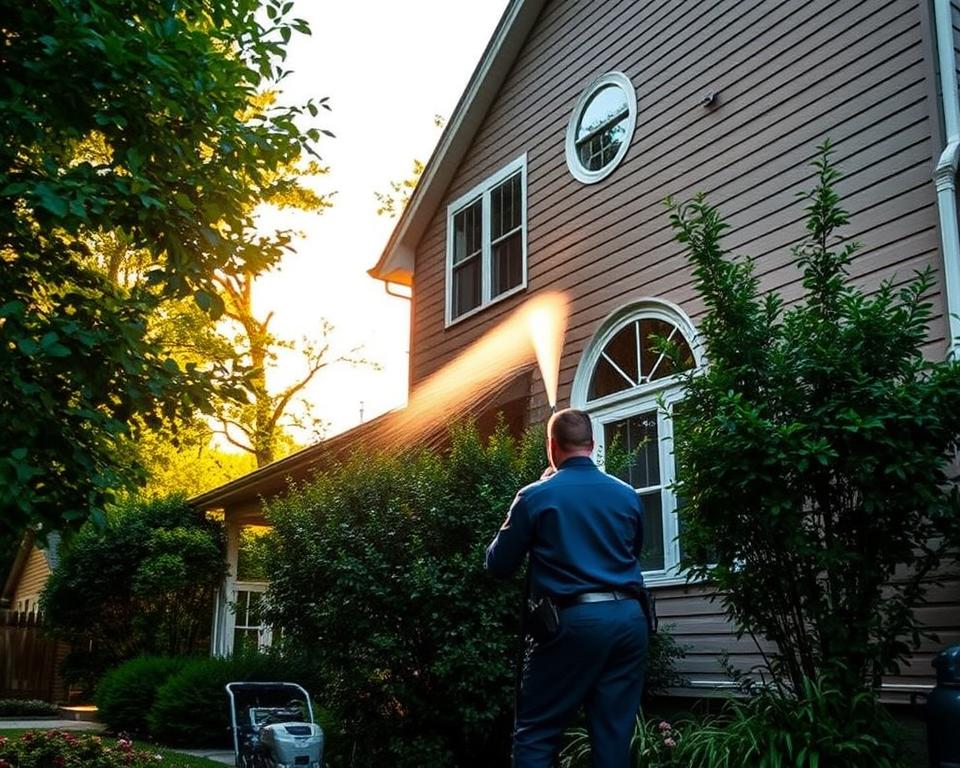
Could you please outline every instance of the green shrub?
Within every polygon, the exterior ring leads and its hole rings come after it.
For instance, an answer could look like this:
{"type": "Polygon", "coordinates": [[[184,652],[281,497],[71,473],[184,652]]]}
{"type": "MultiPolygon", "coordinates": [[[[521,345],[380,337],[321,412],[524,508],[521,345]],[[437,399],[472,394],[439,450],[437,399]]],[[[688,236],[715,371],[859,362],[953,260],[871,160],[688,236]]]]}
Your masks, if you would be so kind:
{"type": "Polygon", "coordinates": [[[685,648],[674,638],[670,631],[676,625],[661,625],[657,634],[651,635],[647,664],[645,684],[645,699],[664,693],[670,688],[684,686],[687,682],[686,678],[677,672],[676,666],[678,661],[682,660],[686,654],[685,648]]]}
{"type": "Polygon", "coordinates": [[[803,296],[787,307],[785,296],[763,292],[752,261],[725,253],[721,239],[727,227],[717,210],[700,198],[672,210],[677,239],[686,246],[706,312],[699,327],[708,367],[684,378],[684,404],[674,411],[674,447],[678,465],[682,564],[692,576],[710,579],[737,628],[776,643],[770,666],[777,680],[799,692],[804,679],[828,675],[848,698],[874,686],[882,673],[896,670],[925,632],[914,609],[941,566],[953,561],[960,536],[960,495],[949,478],[960,431],[960,362],[927,359],[935,278],[928,270],[896,287],[891,279],[869,293],[849,280],[848,270],[858,245],[837,235],[848,219],[834,190],[839,174],[831,164],[829,143],[822,146],[815,164],[815,187],[807,196],[807,237],[792,250],[802,276],[803,296]]]}
{"type": "Polygon", "coordinates": [[[44,716],[57,715],[59,711],[56,706],[45,701],[38,700],[0,699],[0,717],[35,716],[44,716]]]}
{"type": "Polygon", "coordinates": [[[67,768],[145,768],[158,766],[158,761],[156,753],[137,749],[128,739],[107,740],[95,735],[50,730],[46,731],[28,731],[15,738],[0,737],[0,768],[47,768],[59,766],[67,768]]]}
{"type": "Polygon", "coordinates": [[[356,765],[429,765],[486,766],[504,763],[509,752],[521,582],[503,584],[483,571],[484,549],[500,525],[518,488],[540,476],[544,462],[542,429],[517,442],[501,432],[485,443],[472,428],[456,428],[449,452],[418,450],[402,456],[364,455],[336,466],[271,505],[267,514],[275,529],[267,537],[273,574],[265,612],[284,632],[286,639],[313,653],[320,669],[317,698],[334,712],[341,731],[330,736],[331,761],[349,752],[356,765]]]}
{"type": "Polygon", "coordinates": [[[188,659],[181,657],[152,657],[146,656],[133,659],[108,672],[97,687],[94,700],[98,708],[98,717],[112,732],[139,735],[148,733],[147,718],[158,690],[167,679],[188,663],[188,659]]]}
{"type": "Polygon", "coordinates": [[[317,687],[310,678],[309,666],[297,657],[275,653],[261,654],[249,653],[227,658],[198,658],[188,661],[159,687],[147,719],[149,734],[161,743],[172,746],[225,746],[231,743],[229,710],[225,684],[236,681],[273,681],[296,682],[309,689],[317,687]]]}
{"type": "Polygon", "coordinates": [[[46,585],[42,599],[47,626],[57,635],[71,641],[74,649],[64,664],[71,680],[90,687],[109,669],[127,659],[146,654],[173,656],[207,651],[213,595],[226,570],[222,527],[188,505],[181,494],[159,499],[132,499],[110,512],[105,527],[88,523],[61,551],[61,558],[46,585]]]}
{"type": "MultiPolygon", "coordinates": [[[[702,718],[683,718],[671,723],[658,718],[638,720],[631,746],[632,765],[638,768],[665,768],[669,766],[694,768],[906,768],[906,758],[893,745],[897,743],[897,726],[872,694],[861,693],[851,699],[826,684],[805,680],[799,697],[772,690],[763,690],[746,700],[729,700],[719,715],[702,718]]],[[[589,765],[590,745],[586,730],[573,730],[561,758],[562,768],[585,768],[589,765]]]]}

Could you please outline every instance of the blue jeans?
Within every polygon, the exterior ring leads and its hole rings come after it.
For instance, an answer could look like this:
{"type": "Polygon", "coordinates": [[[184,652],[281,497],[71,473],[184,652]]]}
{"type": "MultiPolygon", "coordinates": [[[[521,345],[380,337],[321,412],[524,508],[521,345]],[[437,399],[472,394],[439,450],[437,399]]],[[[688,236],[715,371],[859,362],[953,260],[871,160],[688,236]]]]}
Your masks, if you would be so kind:
{"type": "Polygon", "coordinates": [[[594,768],[628,768],[630,741],[641,700],[648,648],[647,623],[637,600],[612,600],[572,606],[560,611],[560,630],[553,639],[543,644],[536,644],[528,651],[522,675],[521,692],[514,735],[513,768],[552,768],[563,741],[563,735],[581,705],[585,706],[594,768]]]}

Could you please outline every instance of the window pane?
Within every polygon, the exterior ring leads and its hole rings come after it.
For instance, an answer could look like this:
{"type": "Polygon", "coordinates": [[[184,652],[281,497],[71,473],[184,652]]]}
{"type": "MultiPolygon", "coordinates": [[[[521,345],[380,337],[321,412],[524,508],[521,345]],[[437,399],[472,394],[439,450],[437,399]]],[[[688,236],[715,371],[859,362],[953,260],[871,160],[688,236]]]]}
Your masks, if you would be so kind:
{"type": "Polygon", "coordinates": [[[640,558],[641,567],[643,571],[663,570],[665,566],[665,561],[663,535],[663,520],[661,496],[661,491],[657,491],[640,495],[644,510],[644,542],[640,558]]]}
{"type": "Polygon", "coordinates": [[[482,245],[482,200],[478,200],[455,214],[454,221],[453,263],[457,264],[480,252],[482,245]]]}
{"type": "Polygon", "coordinates": [[[495,240],[521,226],[522,222],[521,178],[519,172],[502,184],[492,190],[491,195],[491,238],[495,240]]]}
{"type": "Polygon", "coordinates": [[[588,399],[594,400],[619,391],[632,388],[633,384],[622,375],[611,363],[601,356],[594,370],[588,393],[588,399]]]}
{"type": "Polygon", "coordinates": [[[493,246],[492,253],[492,296],[497,296],[521,284],[523,278],[522,233],[518,230],[516,233],[502,240],[493,246]]]}
{"type": "Polygon", "coordinates": [[[652,380],[662,378],[693,367],[693,354],[682,333],[673,324],[660,320],[649,319],[640,321],[640,327],[642,356],[641,365],[642,375],[652,380]],[[665,339],[669,338],[678,360],[679,366],[669,357],[665,356],[660,360],[659,346],[655,343],[654,336],[665,339]]]}
{"type": "Polygon", "coordinates": [[[615,464],[623,463],[622,469],[614,466],[613,474],[636,488],[642,488],[660,485],[659,447],[657,417],[656,411],[650,411],[621,420],[604,424],[604,444],[608,466],[612,454],[615,464]],[[628,455],[622,463],[618,461],[618,455],[622,451],[628,455]]]}
{"type": "Polygon", "coordinates": [[[259,592],[251,592],[249,598],[249,605],[246,624],[250,626],[259,626],[261,623],[260,610],[263,594],[259,592]]]}
{"type": "Polygon", "coordinates": [[[619,85],[608,85],[598,90],[589,101],[583,112],[577,131],[576,147],[579,159],[583,167],[592,171],[600,170],[613,160],[625,139],[629,112],[626,93],[619,85]]]}
{"type": "Polygon", "coordinates": [[[639,382],[638,365],[637,323],[631,323],[623,328],[608,342],[603,351],[626,375],[632,378],[635,382],[639,382]]]}
{"type": "Polygon", "coordinates": [[[478,254],[469,260],[457,265],[454,269],[452,275],[453,306],[451,315],[455,318],[479,306],[481,302],[481,258],[478,254]]]}

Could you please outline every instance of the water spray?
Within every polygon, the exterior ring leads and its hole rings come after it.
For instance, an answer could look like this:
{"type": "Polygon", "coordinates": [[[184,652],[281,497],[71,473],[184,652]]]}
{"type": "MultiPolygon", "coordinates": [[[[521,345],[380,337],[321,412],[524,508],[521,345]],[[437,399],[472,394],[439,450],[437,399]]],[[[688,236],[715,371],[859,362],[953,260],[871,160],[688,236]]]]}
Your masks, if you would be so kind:
{"type": "Polygon", "coordinates": [[[380,434],[381,446],[408,444],[435,431],[450,419],[450,414],[467,410],[493,389],[530,368],[532,349],[543,380],[548,404],[552,415],[556,410],[560,360],[567,321],[568,303],[563,293],[547,292],[532,298],[459,354],[456,358],[420,383],[411,391],[407,405],[380,434]]]}

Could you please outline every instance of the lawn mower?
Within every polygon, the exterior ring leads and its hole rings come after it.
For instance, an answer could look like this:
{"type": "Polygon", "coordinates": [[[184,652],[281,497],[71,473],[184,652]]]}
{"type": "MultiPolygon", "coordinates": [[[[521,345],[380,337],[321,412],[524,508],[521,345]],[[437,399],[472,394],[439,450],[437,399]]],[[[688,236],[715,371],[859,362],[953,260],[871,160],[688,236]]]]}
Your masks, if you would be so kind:
{"type": "Polygon", "coordinates": [[[324,737],[322,729],[315,723],[309,695],[300,685],[287,682],[230,682],[225,687],[229,698],[236,768],[322,768],[324,737]]]}

